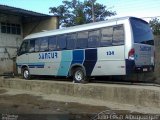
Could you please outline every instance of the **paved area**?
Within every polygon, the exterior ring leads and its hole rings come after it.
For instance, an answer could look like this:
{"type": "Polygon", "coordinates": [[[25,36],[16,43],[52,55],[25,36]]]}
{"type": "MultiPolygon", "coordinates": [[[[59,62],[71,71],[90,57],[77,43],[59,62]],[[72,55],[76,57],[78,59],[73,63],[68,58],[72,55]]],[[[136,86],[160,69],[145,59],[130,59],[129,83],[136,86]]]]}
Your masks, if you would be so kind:
{"type": "MultiPolygon", "coordinates": [[[[118,110],[118,105],[116,109],[110,108],[105,104],[101,101],[97,101],[96,104],[94,100],[86,100],[87,102],[83,102],[86,101],[84,99],[73,97],[63,96],[53,95],[55,94],[49,95],[45,94],[19,90],[13,89],[0,88],[0,114],[1,114],[0,118],[18,117],[21,120],[25,119],[26,120],[46,120],[50,119],[59,120],[98,120],[98,117],[102,119],[103,114],[103,118],[109,119],[110,118],[106,118],[106,115],[112,115],[121,116],[125,117],[128,115],[138,115],[142,116],[147,115],[148,117],[150,116],[155,118],[155,120],[159,119],[158,113],[154,115],[150,113],[136,112],[136,109],[134,109],[130,105],[130,110],[126,110],[124,109],[118,110]]],[[[110,119],[112,120],[115,120],[115,118],[110,119]]],[[[129,118],[125,120],[130,120],[130,118],[129,118]]]]}
{"type": "Polygon", "coordinates": [[[1,88],[0,91],[0,113],[3,114],[8,114],[19,115],[17,114],[24,115],[22,114],[34,115],[38,116],[39,115],[47,115],[56,117],[56,119],[64,118],[68,117],[72,118],[74,114],[81,115],[85,114],[87,119],[87,115],[92,114],[96,114],[97,113],[105,110],[109,110],[110,109],[104,106],[96,106],[86,105],[78,103],[72,102],[67,102],[57,101],[49,99],[47,100],[43,99],[44,95],[40,94],[23,91],[20,91],[11,89],[7,89],[1,88]]]}
{"type": "MultiPolygon", "coordinates": [[[[0,78],[0,118],[7,118],[8,113],[10,115],[18,115],[19,119],[32,120],[40,120],[39,116],[40,117],[47,120],[51,118],[55,120],[94,120],[101,116],[101,120],[102,118],[109,119],[105,117],[107,116],[114,115],[115,118],[110,119],[117,120],[115,119],[122,120],[121,116],[127,120],[133,120],[130,118],[125,118],[128,115],[138,115],[142,116],[146,115],[148,117],[156,117],[153,119],[157,120],[160,119],[158,115],[160,114],[160,110],[159,106],[154,107],[159,104],[159,90],[160,92],[159,86],[147,86],[131,85],[111,84],[97,83],[79,84],[75,84],[70,81],[69,82],[65,81],[34,80],[27,81],[18,78],[6,79],[0,78]],[[137,104],[125,104],[132,102],[126,100],[130,100],[132,97],[134,103],[139,103],[137,104]],[[148,102],[149,106],[145,106],[148,102]],[[125,99],[130,96],[131,98],[125,99]],[[107,98],[111,96],[113,98],[107,98]],[[137,96],[139,98],[133,98],[137,96]],[[115,99],[119,99],[116,101],[115,99]]],[[[150,120],[150,118],[146,119],[150,120]]]]}
{"type": "Polygon", "coordinates": [[[152,108],[153,107],[159,109],[160,107],[160,87],[158,86],[146,86],[142,85],[116,84],[94,83],[82,84],[76,84],[69,81],[65,81],[45,80],[41,80],[35,79],[31,80],[27,80],[16,78],[12,79],[0,79],[0,87],[23,90],[27,91],[36,92],[40,92],[46,94],[66,95],[66,96],[82,98],[87,99],[91,99],[103,101],[108,103],[109,102],[117,103],[118,104],[122,104],[127,105],[125,104],[136,106],[140,106],[152,108]]]}

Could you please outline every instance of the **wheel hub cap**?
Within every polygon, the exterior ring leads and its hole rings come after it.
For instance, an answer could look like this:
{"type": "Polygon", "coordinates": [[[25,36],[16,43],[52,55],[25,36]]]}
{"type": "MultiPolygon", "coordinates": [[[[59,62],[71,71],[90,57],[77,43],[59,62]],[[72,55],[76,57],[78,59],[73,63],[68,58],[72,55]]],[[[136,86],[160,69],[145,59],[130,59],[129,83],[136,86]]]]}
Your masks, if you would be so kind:
{"type": "Polygon", "coordinates": [[[81,81],[82,80],[82,76],[83,76],[81,72],[79,71],[78,70],[75,74],[75,76],[76,80],[81,81]]]}
{"type": "Polygon", "coordinates": [[[24,73],[24,78],[28,78],[29,72],[30,71],[25,70],[24,73]]]}

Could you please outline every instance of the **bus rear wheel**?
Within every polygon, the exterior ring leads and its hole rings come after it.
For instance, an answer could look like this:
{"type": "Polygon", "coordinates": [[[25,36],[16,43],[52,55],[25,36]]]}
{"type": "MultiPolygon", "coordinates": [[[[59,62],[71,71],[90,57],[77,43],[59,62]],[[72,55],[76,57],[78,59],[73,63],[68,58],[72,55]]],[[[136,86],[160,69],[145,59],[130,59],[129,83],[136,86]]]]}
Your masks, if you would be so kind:
{"type": "Polygon", "coordinates": [[[22,70],[22,77],[27,80],[29,80],[31,77],[30,73],[28,69],[29,68],[25,68],[23,69],[22,70]]]}
{"type": "Polygon", "coordinates": [[[73,74],[73,82],[78,83],[86,83],[87,82],[87,78],[86,78],[84,70],[80,67],[78,67],[74,69],[73,74]]]}

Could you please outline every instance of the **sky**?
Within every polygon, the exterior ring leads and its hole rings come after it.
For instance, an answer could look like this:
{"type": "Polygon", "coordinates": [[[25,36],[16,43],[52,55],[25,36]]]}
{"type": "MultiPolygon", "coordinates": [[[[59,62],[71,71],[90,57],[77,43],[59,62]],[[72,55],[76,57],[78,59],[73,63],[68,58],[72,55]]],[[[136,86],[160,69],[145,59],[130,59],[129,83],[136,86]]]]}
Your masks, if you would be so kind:
{"type": "MultiPolygon", "coordinates": [[[[133,16],[148,19],[148,17],[151,17],[160,16],[160,0],[97,0],[96,2],[106,5],[108,10],[116,11],[117,15],[113,17],[131,16],[133,16]]],[[[49,14],[49,7],[56,7],[60,5],[61,5],[63,0],[0,0],[0,4],[5,5],[11,6],[24,9],[33,11],[46,14],[49,14]]],[[[79,0],[82,1],[84,0],[79,0]]],[[[51,13],[50,15],[52,15],[51,13]]]]}

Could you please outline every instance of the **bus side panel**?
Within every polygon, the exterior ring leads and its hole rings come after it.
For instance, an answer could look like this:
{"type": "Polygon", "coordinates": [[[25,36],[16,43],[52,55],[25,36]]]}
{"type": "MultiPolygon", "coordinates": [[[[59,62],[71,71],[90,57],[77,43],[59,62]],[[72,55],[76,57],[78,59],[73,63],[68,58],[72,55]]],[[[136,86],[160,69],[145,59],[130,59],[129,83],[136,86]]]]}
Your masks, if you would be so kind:
{"type": "Polygon", "coordinates": [[[84,50],[74,50],[73,53],[73,57],[71,65],[72,66],[77,64],[78,66],[78,64],[82,65],[84,61],[85,57],[85,55],[84,50]]]}
{"type": "Polygon", "coordinates": [[[28,59],[29,61],[28,54],[28,53],[24,54],[23,54],[17,57],[16,62],[17,62],[18,74],[21,74],[21,67],[24,65],[28,66],[28,61],[29,63],[28,59]]]}
{"type": "Polygon", "coordinates": [[[29,66],[30,70],[30,74],[35,75],[57,75],[58,69],[60,65],[61,57],[61,52],[57,51],[53,51],[51,52],[46,52],[30,53],[29,56],[29,64],[28,64],[30,67],[29,66]],[[37,67],[41,64],[45,64],[44,65],[43,67],[37,67]]]}
{"type": "Polygon", "coordinates": [[[62,57],[60,65],[57,76],[67,76],[70,68],[75,65],[79,65],[84,67],[86,72],[86,75],[89,76],[90,76],[97,61],[97,49],[88,49],[84,50],[77,50],[69,51],[65,50],[67,51],[62,51],[62,57]]]}
{"type": "Polygon", "coordinates": [[[85,67],[87,77],[88,76],[90,76],[94,68],[97,61],[97,49],[86,49],[85,52],[85,60],[83,64],[84,68],[85,67]]]}
{"type": "Polygon", "coordinates": [[[52,55],[52,59],[48,60],[47,61],[45,64],[45,69],[43,70],[47,70],[45,72],[45,75],[52,75],[56,76],[58,72],[58,70],[60,66],[61,56],[62,52],[60,51],[53,51],[54,54],[52,55]]]}
{"type": "Polygon", "coordinates": [[[67,76],[68,74],[68,72],[70,68],[72,60],[72,50],[65,50],[67,51],[62,51],[61,56],[61,60],[57,75],[58,76],[67,76]]]}
{"type": "Polygon", "coordinates": [[[124,45],[120,46],[116,46],[108,47],[98,48],[98,59],[96,64],[93,70],[92,75],[93,76],[111,75],[124,75],[126,74],[125,65],[124,45]]]}
{"type": "Polygon", "coordinates": [[[85,50],[64,50],[63,52],[62,50],[61,59],[62,57],[60,64],[57,74],[57,76],[67,76],[69,75],[69,71],[71,67],[78,65],[83,66],[83,64],[85,57],[85,50]]]}

